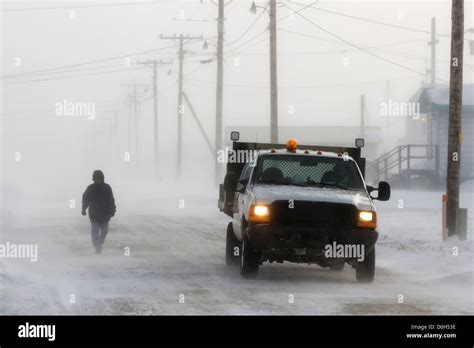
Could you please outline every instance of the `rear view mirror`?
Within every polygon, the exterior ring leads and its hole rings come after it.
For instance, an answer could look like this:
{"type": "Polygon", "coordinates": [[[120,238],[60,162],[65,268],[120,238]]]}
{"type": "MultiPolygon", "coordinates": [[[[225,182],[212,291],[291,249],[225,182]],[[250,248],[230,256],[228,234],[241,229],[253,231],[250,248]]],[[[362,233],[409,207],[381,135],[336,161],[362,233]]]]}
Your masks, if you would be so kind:
{"type": "Polygon", "coordinates": [[[371,197],[374,199],[381,201],[387,201],[390,199],[391,193],[391,188],[389,183],[382,181],[379,184],[378,189],[376,189],[372,187],[368,187],[368,189],[369,193],[373,191],[378,191],[378,196],[376,197],[371,197]]]}

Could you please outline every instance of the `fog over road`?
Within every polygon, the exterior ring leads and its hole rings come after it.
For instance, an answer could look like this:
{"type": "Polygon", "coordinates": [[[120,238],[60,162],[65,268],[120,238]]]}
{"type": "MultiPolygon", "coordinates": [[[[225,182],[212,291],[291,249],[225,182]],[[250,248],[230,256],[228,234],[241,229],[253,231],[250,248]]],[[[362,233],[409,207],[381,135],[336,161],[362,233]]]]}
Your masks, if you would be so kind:
{"type": "MultiPolygon", "coordinates": [[[[278,264],[264,263],[256,279],[242,280],[238,268],[227,267],[225,263],[225,232],[228,218],[217,210],[215,192],[188,195],[184,197],[146,194],[139,200],[128,201],[123,197],[117,197],[117,216],[111,221],[111,227],[102,255],[95,255],[91,244],[88,219],[80,216],[80,209],[58,209],[56,200],[44,201],[23,220],[20,211],[4,210],[2,222],[2,242],[39,244],[38,262],[22,259],[5,259],[1,261],[0,314],[156,314],[369,314],[473,314],[473,245],[471,232],[470,240],[462,243],[455,240],[441,242],[438,192],[394,192],[391,202],[379,203],[379,230],[381,234],[377,247],[376,280],[370,284],[357,283],[354,270],[348,266],[340,273],[316,265],[278,264]],[[398,208],[398,199],[404,199],[404,209],[398,208]],[[458,256],[452,254],[457,246],[458,256]],[[402,294],[404,303],[398,303],[402,294]]],[[[464,196],[465,202],[472,201],[472,196],[464,196]]],[[[468,226],[472,232],[472,217],[468,226]]]]}

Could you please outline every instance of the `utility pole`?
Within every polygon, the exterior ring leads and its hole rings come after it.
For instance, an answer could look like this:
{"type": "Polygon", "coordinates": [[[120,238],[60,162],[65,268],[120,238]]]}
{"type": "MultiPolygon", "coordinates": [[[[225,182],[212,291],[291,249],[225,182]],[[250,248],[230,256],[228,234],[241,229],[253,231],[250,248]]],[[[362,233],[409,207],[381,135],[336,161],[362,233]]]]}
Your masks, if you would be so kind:
{"type": "MultiPolygon", "coordinates": [[[[431,21],[431,39],[428,43],[431,47],[431,63],[430,67],[431,87],[434,88],[436,87],[436,44],[440,42],[436,38],[437,34],[436,33],[436,18],[432,16],[431,21]]],[[[428,143],[432,146],[432,120],[433,110],[427,116],[428,143]]],[[[432,155],[432,148],[430,147],[428,151],[430,156],[432,155]]]]}
{"type": "MultiPolygon", "coordinates": [[[[385,127],[386,131],[385,134],[389,134],[391,128],[390,127],[390,118],[389,116],[385,116],[385,127]]],[[[390,80],[387,80],[386,83],[386,100],[389,101],[390,101],[390,95],[391,97],[390,88],[390,80]]],[[[387,144],[387,142],[384,142],[385,150],[385,152],[388,152],[392,146],[391,144],[387,144]]],[[[391,138],[387,136],[386,139],[387,139],[391,138]]]]}
{"type": "Polygon", "coordinates": [[[154,148],[153,152],[154,162],[154,176],[156,179],[158,172],[158,100],[157,77],[157,61],[153,59],[153,95],[154,101],[153,105],[154,115],[154,128],[153,126],[154,134],[154,148]]]}
{"type": "Polygon", "coordinates": [[[133,83],[129,84],[121,84],[129,88],[129,108],[128,131],[128,148],[129,152],[132,152],[131,147],[131,140],[132,118],[134,119],[135,137],[135,164],[138,158],[138,150],[139,152],[138,145],[138,102],[137,87],[142,86],[147,86],[147,84],[142,84],[133,83]]]}
{"type": "Polygon", "coordinates": [[[459,206],[459,191],[462,132],[462,111],[463,67],[464,31],[464,0],[452,0],[452,13],[451,50],[450,85],[449,118],[448,143],[447,174],[447,221],[448,235],[451,236],[456,233],[456,217],[459,206]]]}
{"type": "Polygon", "coordinates": [[[136,156],[135,154],[136,160],[138,160],[138,151],[139,153],[138,144],[138,104],[137,91],[137,87],[135,83],[133,86],[134,111],[134,118],[135,138],[135,146],[136,156]]]}
{"type": "Polygon", "coordinates": [[[205,140],[212,155],[216,152],[204,129],[191,102],[187,95],[183,91],[183,95],[184,99],[187,103],[191,112],[191,114],[195,119],[195,120],[204,139],[205,140]]]}
{"type": "Polygon", "coordinates": [[[133,109],[133,97],[131,91],[129,91],[129,106],[128,129],[128,152],[131,152],[131,135],[132,123],[133,115],[132,117],[133,109]]]}
{"type": "Polygon", "coordinates": [[[158,140],[158,92],[157,83],[158,66],[167,65],[171,64],[171,62],[159,60],[151,60],[144,62],[138,62],[138,64],[147,65],[152,65],[153,69],[153,78],[152,76],[153,84],[153,97],[154,101],[153,105],[154,115],[154,124],[153,128],[154,134],[154,145],[153,149],[154,167],[154,177],[156,178],[158,174],[158,147],[159,149],[158,140]]]}
{"type": "Polygon", "coordinates": [[[166,39],[176,41],[176,39],[179,39],[179,49],[178,53],[179,63],[178,93],[178,99],[177,132],[177,173],[178,179],[181,175],[182,153],[182,116],[184,112],[183,97],[183,76],[184,50],[184,37],[181,33],[178,38],[176,35],[167,37],[162,35],[159,37],[162,39],[166,39]]]}
{"type": "Polygon", "coordinates": [[[120,146],[119,148],[120,143],[119,124],[119,113],[118,111],[114,111],[115,127],[115,155],[118,157],[120,153],[120,146]]]}
{"type": "Polygon", "coordinates": [[[153,142],[154,140],[153,147],[153,159],[155,162],[155,178],[158,173],[158,73],[158,69],[156,59],[153,62],[153,142]]]}
{"type": "MultiPolygon", "coordinates": [[[[277,73],[277,36],[276,25],[277,21],[276,17],[277,13],[277,0],[269,0],[269,6],[270,24],[269,23],[270,36],[270,87],[271,125],[271,143],[278,143],[278,96],[277,73]]],[[[249,11],[254,14],[257,12],[257,8],[260,8],[267,12],[267,7],[257,6],[254,0],[249,11]]]]}
{"type": "Polygon", "coordinates": [[[217,79],[216,102],[216,113],[215,136],[215,183],[218,183],[220,176],[220,165],[217,160],[218,158],[217,152],[222,149],[223,113],[223,94],[224,72],[223,49],[224,51],[224,23],[225,19],[224,14],[224,6],[225,8],[224,0],[219,0],[218,7],[218,31],[217,54],[217,79]]]}
{"type": "Polygon", "coordinates": [[[181,33],[179,44],[179,80],[178,85],[179,83],[178,90],[178,124],[177,147],[177,171],[178,179],[181,175],[182,159],[182,117],[184,113],[183,96],[183,74],[184,52],[184,45],[183,36],[181,33]]]}
{"type": "Polygon", "coordinates": [[[436,44],[440,42],[436,38],[436,18],[432,16],[431,21],[431,41],[427,42],[429,43],[427,44],[431,46],[431,65],[430,69],[431,81],[431,86],[435,88],[436,82],[436,44]]]}
{"type": "Polygon", "coordinates": [[[365,96],[363,93],[360,98],[360,106],[361,110],[360,111],[360,134],[361,138],[365,138],[365,96]]]}
{"type": "Polygon", "coordinates": [[[160,38],[163,39],[173,40],[174,41],[179,40],[178,45],[179,43],[178,59],[179,57],[179,69],[178,92],[178,123],[177,146],[177,177],[179,178],[181,174],[182,160],[182,117],[184,113],[183,94],[183,69],[185,53],[184,46],[187,43],[193,40],[202,40],[204,36],[196,37],[192,37],[188,35],[184,36],[182,33],[178,36],[165,36],[161,35],[160,38]],[[184,42],[185,38],[188,42],[184,42]]]}
{"type": "Polygon", "coordinates": [[[277,74],[277,42],[276,19],[277,10],[276,5],[276,0],[270,0],[270,59],[271,99],[271,143],[278,143],[278,97],[277,74]]]}

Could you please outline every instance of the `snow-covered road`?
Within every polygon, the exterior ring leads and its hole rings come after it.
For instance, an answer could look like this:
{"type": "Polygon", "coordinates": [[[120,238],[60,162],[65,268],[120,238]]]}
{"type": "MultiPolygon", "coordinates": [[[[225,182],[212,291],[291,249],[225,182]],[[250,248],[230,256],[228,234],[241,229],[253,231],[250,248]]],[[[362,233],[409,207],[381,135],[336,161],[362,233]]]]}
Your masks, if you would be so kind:
{"type": "MultiPolygon", "coordinates": [[[[242,280],[237,269],[227,267],[224,260],[225,230],[228,218],[217,211],[215,193],[153,196],[149,192],[134,200],[127,200],[116,191],[118,209],[102,254],[96,256],[90,242],[88,219],[80,216],[80,208],[69,209],[68,200],[44,200],[34,211],[4,210],[2,221],[2,242],[38,244],[39,256],[37,263],[24,259],[2,259],[1,265],[0,314],[272,314],[473,314],[473,262],[472,217],[469,221],[469,241],[460,242],[455,238],[446,242],[441,241],[440,193],[394,191],[390,202],[378,204],[380,237],[377,246],[376,280],[370,284],[357,284],[353,268],[347,267],[341,272],[334,272],[315,265],[263,264],[257,279],[242,280]]],[[[472,212],[472,195],[463,194],[463,205],[472,212]]]]}

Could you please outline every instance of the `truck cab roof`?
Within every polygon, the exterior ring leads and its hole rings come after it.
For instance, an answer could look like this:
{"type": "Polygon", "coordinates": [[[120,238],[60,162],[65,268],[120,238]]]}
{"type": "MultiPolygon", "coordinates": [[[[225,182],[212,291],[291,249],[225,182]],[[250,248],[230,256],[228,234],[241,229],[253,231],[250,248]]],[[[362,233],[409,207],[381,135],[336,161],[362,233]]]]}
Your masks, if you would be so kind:
{"type": "Polygon", "coordinates": [[[305,150],[303,146],[303,149],[298,149],[294,151],[290,151],[286,149],[259,150],[258,153],[260,155],[266,154],[273,155],[292,155],[313,156],[333,158],[343,158],[347,159],[354,160],[348,153],[338,153],[330,151],[314,150],[305,150]]]}

